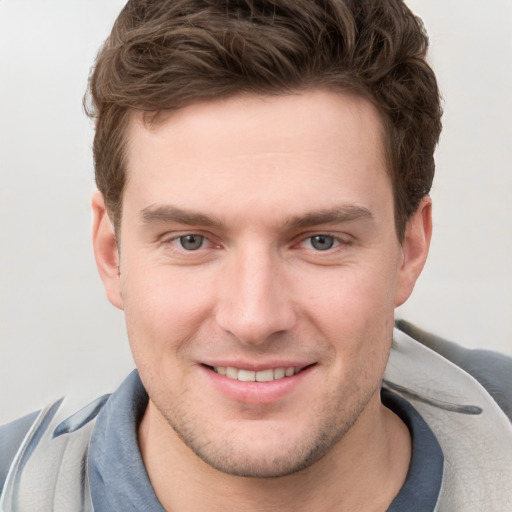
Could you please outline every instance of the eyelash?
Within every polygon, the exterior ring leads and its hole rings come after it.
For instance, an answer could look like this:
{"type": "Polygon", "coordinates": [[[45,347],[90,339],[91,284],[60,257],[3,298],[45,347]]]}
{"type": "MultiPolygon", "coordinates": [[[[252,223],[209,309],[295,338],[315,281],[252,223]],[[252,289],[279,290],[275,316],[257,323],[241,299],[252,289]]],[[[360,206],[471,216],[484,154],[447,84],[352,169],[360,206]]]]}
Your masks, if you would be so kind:
{"type": "Polygon", "coordinates": [[[203,248],[205,242],[209,242],[210,244],[215,245],[207,236],[200,233],[191,232],[191,233],[180,234],[172,237],[163,241],[165,245],[171,245],[175,246],[178,250],[182,250],[182,251],[191,253],[196,252],[203,248]],[[201,238],[201,244],[198,248],[194,249],[187,249],[183,246],[182,239],[186,239],[188,237],[192,237],[201,238]],[[178,247],[177,244],[180,244],[181,247],[178,247]]]}
{"type": "Polygon", "coordinates": [[[308,248],[316,252],[327,252],[340,246],[347,244],[338,237],[328,234],[322,233],[317,233],[304,238],[300,241],[299,246],[303,246],[306,243],[313,247],[308,248]],[[328,241],[327,246],[321,249],[315,246],[314,240],[317,239],[316,242],[321,243],[325,242],[326,238],[328,241]]]}
{"type": "MultiPolygon", "coordinates": [[[[302,235],[296,246],[304,248],[316,253],[328,253],[342,246],[346,246],[350,244],[350,242],[338,236],[320,232],[311,234],[305,237],[302,235]],[[315,248],[313,240],[316,238],[318,242],[322,243],[322,239],[328,239],[331,243],[331,245],[323,249],[315,248]],[[304,244],[310,244],[310,247],[304,247],[304,244]]],[[[205,243],[209,243],[213,246],[218,248],[219,244],[214,244],[207,235],[195,232],[191,232],[189,233],[179,234],[163,241],[165,245],[172,245],[178,250],[188,253],[192,253],[197,252],[204,248],[205,243]],[[187,237],[193,238],[191,237],[201,238],[201,245],[194,249],[188,249],[184,247],[183,242],[187,237]]]]}

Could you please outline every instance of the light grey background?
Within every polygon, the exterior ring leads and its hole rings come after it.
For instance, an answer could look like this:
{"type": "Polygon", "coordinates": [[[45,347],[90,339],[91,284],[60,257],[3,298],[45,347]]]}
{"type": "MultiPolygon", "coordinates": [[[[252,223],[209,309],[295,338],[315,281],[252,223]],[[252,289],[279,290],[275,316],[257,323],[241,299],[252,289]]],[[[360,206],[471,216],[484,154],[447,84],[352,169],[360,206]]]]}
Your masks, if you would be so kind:
{"type": "MultiPolygon", "coordinates": [[[[92,60],[124,1],[118,0],[0,0],[0,423],[33,410],[62,395],[71,393],[80,402],[112,390],[133,366],[125,335],[122,313],[108,304],[95,268],[90,241],[89,197],[94,189],[91,153],[92,125],[82,112],[81,100],[92,60]]],[[[512,0],[409,0],[410,7],[425,20],[432,42],[431,60],[437,72],[445,100],[444,132],[437,154],[437,176],[433,191],[435,230],[430,259],[411,301],[399,311],[399,315],[470,347],[483,346],[512,353],[512,208],[510,201],[512,186],[512,0]]]]}

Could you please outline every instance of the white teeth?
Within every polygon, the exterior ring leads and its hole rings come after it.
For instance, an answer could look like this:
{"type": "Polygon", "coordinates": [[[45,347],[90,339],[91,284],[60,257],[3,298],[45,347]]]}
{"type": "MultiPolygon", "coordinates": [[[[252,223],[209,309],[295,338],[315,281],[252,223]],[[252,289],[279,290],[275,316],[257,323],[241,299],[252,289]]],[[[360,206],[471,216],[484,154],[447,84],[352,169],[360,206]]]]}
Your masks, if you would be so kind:
{"type": "Polygon", "coordinates": [[[231,379],[247,382],[251,382],[255,381],[260,382],[268,382],[274,380],[278,380],[287,377],[293,376],[295,373],[295,368],[291,367],[283,368],[285,367],[255,371],[233,368],[235,367],[213,367],[214,371],[219,374],[227,377],[231,379]]]}
{"type": "Polygon", "coordinates": [[[226,370],[226,376],[229,378],[234,379],[238,379],[238,370],[235,368],[231,367],[227,367],[226,370]]]}
{"type": "Polygon", "coordinates": [[[267,369],[269,370],[264,370],[256,372],[255,376],[255,380],[259,382],[266,382],[274,380],[274,370],[272,369],[267,369]]]}
{"type": "Polygon", "coordinates": [[[239,371],[238,369],[238,380],[241,381],[248,382],[255,381],[255,377],[256,373],[255,371],[252,371],[240,369],[239,371]]]}
{"type": "Polygon", "coordinates": [[[280,379],[285,377],[285,372],[286,372],[285,368],[276,368],[274,371],[274,379],[280,379]]]}

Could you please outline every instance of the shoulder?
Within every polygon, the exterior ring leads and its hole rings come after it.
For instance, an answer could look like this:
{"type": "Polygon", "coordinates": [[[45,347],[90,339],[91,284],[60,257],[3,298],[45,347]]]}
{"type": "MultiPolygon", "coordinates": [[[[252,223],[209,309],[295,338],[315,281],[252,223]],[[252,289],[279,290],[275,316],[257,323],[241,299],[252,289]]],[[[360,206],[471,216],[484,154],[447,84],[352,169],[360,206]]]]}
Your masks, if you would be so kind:
{"type": "Polygon", "coordinates": [[[475,378],[487,391],[512,422],[512,358],[504,354],[489,350],[481,349],[469,349],[435,335],[403,320],[396,320],[396,327],[425,346],[452,362],[475,378]]]}
{"type": "Polygon", "coordinates": [[[34,423],[39,413],[37,411],[4,425],[0,425],[0,493],[1,491],[11,464],[17,452],[30,428],[34,423]]]}
{"type": "Polygon", "coordinates": [[[96,417],[107,401],[110,395],[103,395],[77,412],[73,400],[62,398],[50,404],[38,412],[6,425],[0,428],[1,477],[0,482],[0,509],[13,510],[14,503],[21,510],[37,496],[42,510],[56,509],[68,510],[67,504],[74,503],[73,510],[91,510],[88,501],[88,482],[83,476],[90,440],[96,417]]]}

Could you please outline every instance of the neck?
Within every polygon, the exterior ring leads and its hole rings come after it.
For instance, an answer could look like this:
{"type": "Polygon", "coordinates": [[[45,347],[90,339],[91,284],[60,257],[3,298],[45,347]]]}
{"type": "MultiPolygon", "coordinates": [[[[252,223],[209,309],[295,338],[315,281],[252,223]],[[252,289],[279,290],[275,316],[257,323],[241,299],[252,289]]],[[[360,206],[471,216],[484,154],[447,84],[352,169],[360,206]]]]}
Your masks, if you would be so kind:
{"type": "Polygon", "coordinates": [[[229,510],[260,512],[275,510],[299,512],[314,510],[321,512],[334,510],[376,512],[385,511],[405,481],[411,456],[411,442],[407,428],[396,415],[382,405],[379,396],[375,396],[351,428],[326,456],[305,470],[284,477],[263,479],[232,476],[212,468],[196,456],[178,437],[150,401],[139,429],[139,443],[144,463],[156,495],[166,511],[207,510],[214,512],[229,510]]]}

